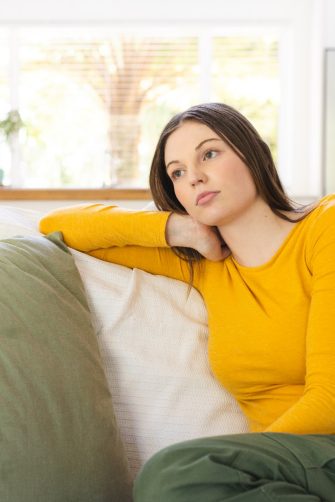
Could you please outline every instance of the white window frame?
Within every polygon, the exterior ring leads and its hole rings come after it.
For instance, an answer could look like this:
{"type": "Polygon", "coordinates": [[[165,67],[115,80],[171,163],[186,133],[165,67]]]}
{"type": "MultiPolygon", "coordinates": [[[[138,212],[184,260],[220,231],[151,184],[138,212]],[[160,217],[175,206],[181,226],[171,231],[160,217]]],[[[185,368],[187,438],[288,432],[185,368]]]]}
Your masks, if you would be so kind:
{"type": "Polygon", "coordinates": [[[237,24],[251,30],[261,27],[271,29],[275,26],[282,32],[281,48],[282,82],[281,81],[282,103],[280,114],[279,140],[279,172],[292,198],[305,200],[319,197],[322,193],[322,135],[323,57],[324,0],[254,0],[251,4],[250,0],[208,0],[198,5],[191,1],[169,0],[171,2],[162,4],[153,0],[115,2],[87,0],[83,3],[61,0],[51,5],[43,0],[31,0],[27,5],[18,0],[13,0],[3,6],[0,21],[2,25],[9,20],[16,25],[38,24],[47,26],[51,18],[53,24],[104,25],[115,25],[122,31],[123,27],[140,26],[146,28],[160,25],[181,27],[184,33],[196,25],[200,28],[205,25],[219,28],[220,32],[232,30],[237,24]]]}

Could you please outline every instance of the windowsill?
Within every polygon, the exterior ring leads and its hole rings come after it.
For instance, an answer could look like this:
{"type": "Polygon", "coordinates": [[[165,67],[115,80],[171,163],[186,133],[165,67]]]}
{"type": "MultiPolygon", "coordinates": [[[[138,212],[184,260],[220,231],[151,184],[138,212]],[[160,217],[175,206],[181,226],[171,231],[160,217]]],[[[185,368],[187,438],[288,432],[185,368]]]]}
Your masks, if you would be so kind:
{"type": "Polygon", "coordinates": [[[152,198],[151,193],[149,189],[67,189],[21,189],[0,187],[0,200],[151,200],[152,198]]]}

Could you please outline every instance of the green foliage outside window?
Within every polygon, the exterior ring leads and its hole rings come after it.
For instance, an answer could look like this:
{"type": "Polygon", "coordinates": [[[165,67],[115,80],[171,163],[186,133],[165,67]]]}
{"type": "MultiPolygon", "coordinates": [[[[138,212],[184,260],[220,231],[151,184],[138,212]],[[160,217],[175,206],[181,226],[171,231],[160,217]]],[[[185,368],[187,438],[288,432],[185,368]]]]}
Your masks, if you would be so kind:
{"type": "MultiPolygon", "coordinates": [[[[28,124],[21,155],[25,173],[25,187],[71,187],[146,187],[153,150],[161,129],[173,114],[202,101],[222,101],[236,107],[253,122],[267,141],[276,157],[279,105],[278,41],[262,37],[212,36],[208,56],[210,62],[204,70],[199,62],[200,37],[144,36],[140,34],[105,36],[89,35],[73,31],[72,35],[49,31],[52,35],[44,36],[36,30],[35,37],[22,35],[20,39],[19,96],[21,115],[28,124]],[[207,83],[207,94],[202,93],[204,79],[207,83]]],[[[4,132],[24,125],[19,115],[12,115],[10,122],[6,119],[0,123],[4,132]]]]}

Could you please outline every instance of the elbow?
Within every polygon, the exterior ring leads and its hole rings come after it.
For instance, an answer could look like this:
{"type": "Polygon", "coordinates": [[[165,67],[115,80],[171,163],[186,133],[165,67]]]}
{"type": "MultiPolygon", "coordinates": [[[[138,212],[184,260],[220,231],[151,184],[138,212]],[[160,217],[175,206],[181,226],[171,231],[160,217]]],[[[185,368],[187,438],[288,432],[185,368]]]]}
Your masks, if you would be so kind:
{"type": "Polygon", "coordinates": [[[39,222],[39,231],[44,234],[50,233],[49,232],[49,219],[46,215],[46,217],[43,217],[39,222]]]}
{"type": "Polygon", "coordinates": [[[60,228],[56,228],[57,226],[57,222],[55,222],[53,217],[49,215],[45,215],[39,222],[39,231],[44,234],[48,234],[53,232],[56,231],[60,231],[60,228]]]}

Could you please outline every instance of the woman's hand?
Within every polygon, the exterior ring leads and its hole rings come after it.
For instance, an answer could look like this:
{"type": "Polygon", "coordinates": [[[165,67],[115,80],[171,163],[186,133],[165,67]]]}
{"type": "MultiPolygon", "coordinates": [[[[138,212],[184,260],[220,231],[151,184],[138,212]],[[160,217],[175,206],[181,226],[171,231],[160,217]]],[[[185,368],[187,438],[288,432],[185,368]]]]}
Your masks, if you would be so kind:
{"type": "Polygon", "coordinates": [[[212,227],[199,223],[190,216],[186,215],[180,215],[175,213],[171,213],[166,225],[166,238],[168,245],[176,247],[189,247],[195,249],[204,257],[212,261],[219,261],[225,259],[231,252],[224,242],[216,227],[212,227]]]}

